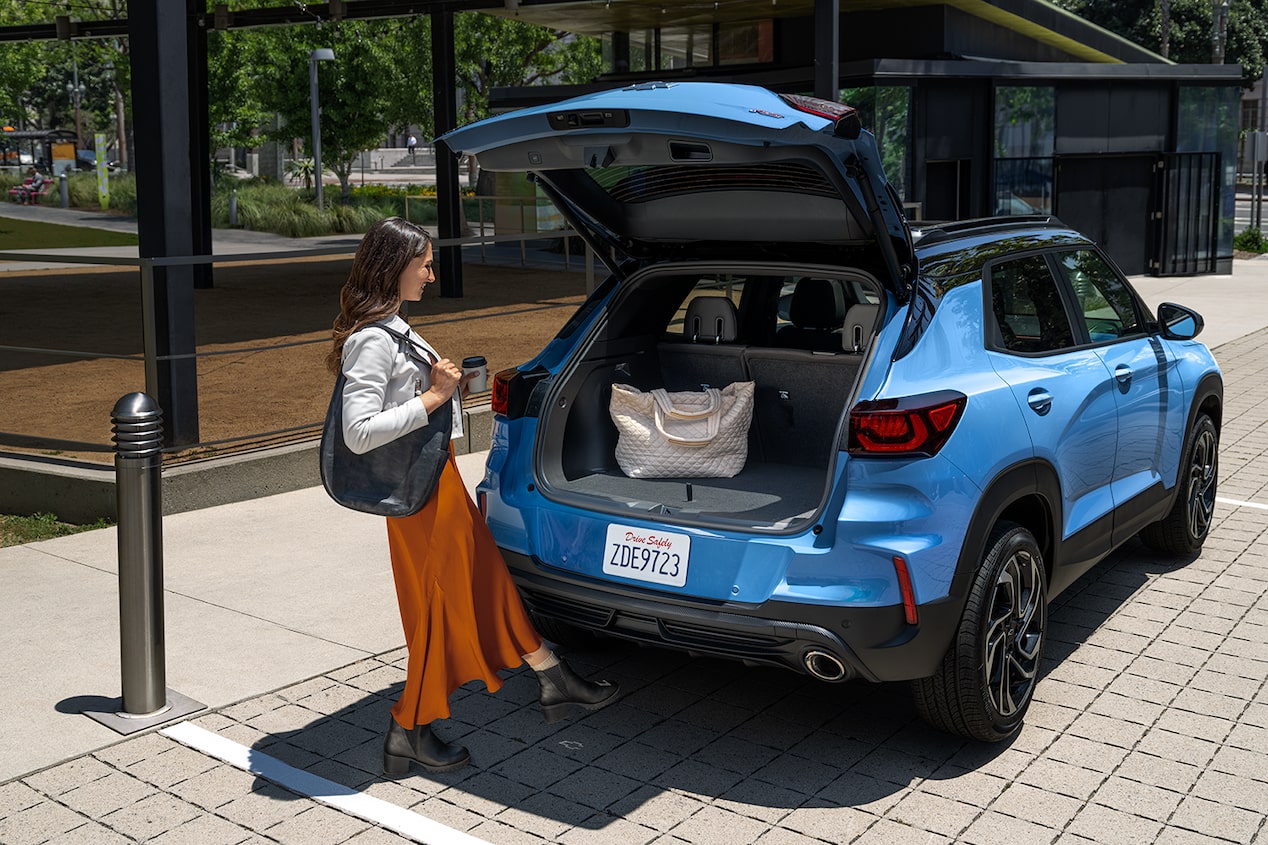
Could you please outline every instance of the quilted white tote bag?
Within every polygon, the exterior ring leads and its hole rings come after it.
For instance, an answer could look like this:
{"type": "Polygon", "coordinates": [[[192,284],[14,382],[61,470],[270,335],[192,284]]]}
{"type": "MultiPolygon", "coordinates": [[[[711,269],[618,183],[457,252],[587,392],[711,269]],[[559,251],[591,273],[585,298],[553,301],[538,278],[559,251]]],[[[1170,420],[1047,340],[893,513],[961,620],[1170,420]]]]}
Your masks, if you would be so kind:
{"type": "Polygon", "coordinates": [[[619,432],[615,457],[626,476],[638,478],[697,477],[733,477],[743,469],[747,458],[748,434],[753,408],[754,382],[735,382],[722,389],[713,388],[700,392],[668,392],[661,388],[646,393],[626,384],[613,384],[609,414],[619,432]]]}

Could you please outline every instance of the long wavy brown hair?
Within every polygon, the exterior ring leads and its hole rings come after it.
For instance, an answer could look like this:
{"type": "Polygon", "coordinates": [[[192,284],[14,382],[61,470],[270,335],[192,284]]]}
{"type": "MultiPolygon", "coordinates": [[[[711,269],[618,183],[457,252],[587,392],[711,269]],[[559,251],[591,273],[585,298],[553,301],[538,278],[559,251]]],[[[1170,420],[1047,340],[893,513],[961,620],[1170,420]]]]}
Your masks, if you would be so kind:
{"type": "Polygon", "coordinates": [[[397,313],[401,304],[399,286],[400,276],[410,261],[425,254],[432,240],[422,228],[399,217],[390,217],[375,223],[365,234],[356,252],[350,273],[340,292],[340,313],[333,323],[333,345],[325,359],[326,366],[335,375],[340,371],[343,348],[348,337],[358,329],[397,313]]]}

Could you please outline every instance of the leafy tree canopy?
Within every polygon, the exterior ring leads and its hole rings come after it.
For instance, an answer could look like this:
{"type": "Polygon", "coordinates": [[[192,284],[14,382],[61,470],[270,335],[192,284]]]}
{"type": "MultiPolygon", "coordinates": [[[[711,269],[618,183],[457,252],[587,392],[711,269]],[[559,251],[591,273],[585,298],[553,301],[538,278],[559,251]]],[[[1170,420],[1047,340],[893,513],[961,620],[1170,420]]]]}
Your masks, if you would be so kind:
{"type": "MultiPolygon", "coordinates": [[[[1210,0],[1053,0],[1056,4],[1090,21],[1155,52],[1162,53],[1164,8],[1169,20],[1167,57],[1178,63],[1197,64],[1211,63],[1213,56],[1213,10],[1210,0]]],[[[1247,85],[1260,78],[1268,57],[1268,0],[1232,0],[1229,8],[1224,61],[1229,64],[1241,64],[1247,85]]]]}

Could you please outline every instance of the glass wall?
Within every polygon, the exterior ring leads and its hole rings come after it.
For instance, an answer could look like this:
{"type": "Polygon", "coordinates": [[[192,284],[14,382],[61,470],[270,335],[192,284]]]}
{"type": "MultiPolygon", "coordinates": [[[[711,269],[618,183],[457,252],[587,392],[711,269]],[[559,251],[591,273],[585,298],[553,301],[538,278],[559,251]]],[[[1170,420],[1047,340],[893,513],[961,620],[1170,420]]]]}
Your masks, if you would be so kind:
{"type": "Polygon", "coordinates": [[[772,18],[757,21],[727,22],[634,30],[627,33],[606,33],[601,40],[601,54],[605,68],[614,72],[649,72],[683,70],[690,68],[766,64],[775,62],[775,27],[772,18]]]}
{"type": "Polygon", "coordinates": [[[1231,256],[1235,213],[1235,187],[1240,111],[1240,91],[1237,87],[1180,86],[1177,119],[1177,153],[1213,152],[1219,155],[1220,172],[1218,182],[1220,187],[1219,208],[1216,237],[1217,256],[1231,256]]]}
{"type": "Polygon", "coordinates": [[[995,90],[994,153],[994,213],[1000,215],[1052,213],[1055,136],[1055,88],[1050,86],[999,86],[995,90]]]}
{"type": "Polygon", "coordinates": [[[774,61],[774,29],[772,19],[754,22],[736,23],[720,23],[718,30],[718,65],[724,65],[767,63],[774,61]]]}
{"type": "MultiPolygon", "coordinates": [[[[911,134],[910,130],[911,86],[867,86],[840,89],[840,102],[850,105],[859,111],[863,126],[874,134],[881,152],[882,166],[887,178],[904,202],[910,200],[910,166],[911,134]]],[[[918,217],[910,213],[913,209],[908,208],[909,216],[918,217]]]]}
{"type": "Polygon", "coordinates": [[[678,70],[693,67],[713,65],[712,25],[702,24],[691,26],[667,27],[660,29],[660,65],[657,70],[678,70]]]}

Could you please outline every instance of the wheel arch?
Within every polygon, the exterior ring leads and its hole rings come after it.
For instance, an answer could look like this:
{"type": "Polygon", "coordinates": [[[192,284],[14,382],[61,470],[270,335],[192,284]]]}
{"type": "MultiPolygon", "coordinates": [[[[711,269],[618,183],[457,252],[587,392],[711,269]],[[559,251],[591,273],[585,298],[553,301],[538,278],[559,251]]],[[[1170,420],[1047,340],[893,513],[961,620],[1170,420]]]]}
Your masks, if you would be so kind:
{"type": "Polygon", "coordinates": [[[1212,420],[1217,432],[1221,431],[1222,423],[1223,384],[1221,376],[1217,373],[1207,373],[1199,381],[1190,410],[1186,432],[1190,430],[1199,413],[1206,413],[1212,420]]]}
{"type": "Polygon", "coordinates": [[[1059,480],[1054,467],[1036,458],[1010,466],[997,474],[987,486],[968,525],[957,563],[950,593],[961,600],[965,599],[973,577],[980,565],[986,542],[995,526],[1002,520],[1015,522],[1030,531],[1044,556],[1045,578],[1050,584],[1054,569],[1059,533],[1055,528],[1061,524],[1061,501],[1059,480]]]}

